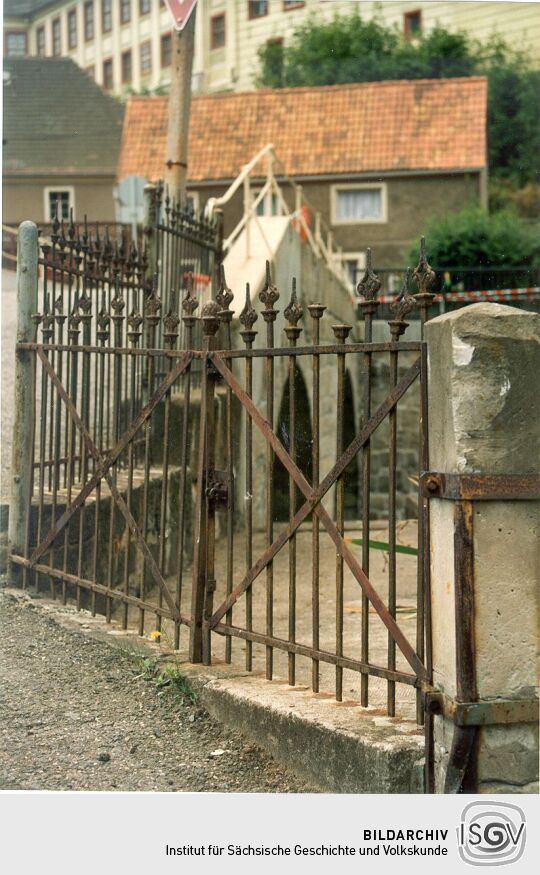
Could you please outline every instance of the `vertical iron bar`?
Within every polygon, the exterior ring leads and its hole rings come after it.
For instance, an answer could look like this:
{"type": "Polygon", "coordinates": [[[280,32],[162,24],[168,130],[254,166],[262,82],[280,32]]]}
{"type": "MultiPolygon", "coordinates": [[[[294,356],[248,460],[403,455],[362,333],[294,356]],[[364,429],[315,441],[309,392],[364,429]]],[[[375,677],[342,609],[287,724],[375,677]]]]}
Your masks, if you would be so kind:
{"type": "MultiPolygon", "coordinates": [[[[345,353],[339,352],[337,356],[337,410],[336,433],[336,459],[340,458],[344,449],[344,430],[343,426],[344,414],[345,358],[345,353]]],[[[343,636],[344,614],[343,590],[344,580],[344,563],[341,554],[336,550],[336,655],[343,656],[343,636]]],[[[336,481],[336,527],[340,535],[344,536],[344,498],[345,472],[336,481]]],[[[345,325],[333,325],[332,329],[339,344],[345,346],[346,340],[351,330],[351,326],[345,325]]],[[[335,693],[337,701],[342,701],[343,695],[343,670],[342,666],[336,666],[336,678],[335,693]]]]}
{"type": "MultiPolygon", "coordinates": [[[[122,369],[122,355],[117,351],[121,348],[123,329],[123,312],[125,305],[121,289],[118,271],[118,248],[116,247],[114,266],[114,274],[115,294],[111,301],[114,342],[115,351],[112,362],[113,372],[112,403],[111,413],[113,445],[118,442],[120,435],[122,369]]],[[[115,531],[116,511],[116,504],[111,493],[110,500],[110,511],[109,524],[107,586],[110,591],[114,588],[115,531]]],[[[112,597],[108,597],[106,604],[106,621],[110,622],[114,603],[112,597]]],[[[113,484],[117,486],[119,459],[112,467],[111,475],[113,484]]]]}
{"type": "MultiPolygon", "coordinates": [[[[253,424],[250,415],[245,411],[246,435],[246,445],[245,462],[246,466],[245,483],[245,557],[246,573],[252,566],[253,558],[253,424]]],[[[257,332],[253,330],[253,326],[257,320],[258,316],[251,304],[249,284],[246,284],[246,293],[245,306],[238,318],[243,326],[241,333],[242,338],[248,350],[252,349],[257,332]]],[[[247,396],[251,398],[253,390],[253,360],[248,356],[245,360],[245,389],[247,396]]],[[[246,590],[246,630],[251,631],[253,627],[253,597],[252,586],[246,590]]],[[[253,652],[252,641],[246,639],[246,671],[252,671],[252,658],[253,652]]]]}
{"type": "MultiPolygon", "coordinates": [[[[296,534],[293,534],[289,540],[289,643],[296,643],[296,534]]],[[[296,394],[295,390],[296,364],[295,356],[291,355],[288,358],[289,406],[289,455],[292,461],[296,464],[296,394]]],[[[297,324],[303,314],[302,309],[297,300],[296,285],[296,278],[293,278],[291,299],[288,306],[284,311],[284,315],[288,322],[285,331],[290,347],[294,348],[302,329],[297,324]]],[[[295,517],[297,489],[293,477],[289,474],[289,522],[295,517]]],[[[288,685],[295,686],[295,654],[289,650],[288,657],[288,685]]]]}
{"type": "MultiPolygon", "coordinates": [[[[280,296],[276,287],[272,282],[270,271],[270,263],[266,261],[266,284],[258,296],[264,305],[262,315],[267,327],[267,346],[270,350],[274,345],[274,323],[278,312],[273,306],[280,296]]],[[[273,485],[274,457],[272,448],[267,441],[266,446],[265,468],[266,504],[266,547],[270,547],[273,541],[274,522],[273,517],[274,508],[273,485]]],[[[274,358],[268,355],[265,360],[266,392],[266,418],[272,429],[274,426],[274,358]]],[[[273,637],[273,597],[274,591],[273,560],[266,565],[266,636],[273,637]]],[[[266,645],[266,679],[271,680],[273,676],[273,647],[266,645]]]]}
{"type": "MultiPolygon", "coordinates": [[[[166,576],[167,510],[169,489],[169,433],[170,428],[171,388],[165,395],[164,425],[163,432],[162,482],[160,512],[159,541],[159,566],[164,580],[166,576]]],[[[176,292],[171,290],[170,308],[163,320],[163,342],[165,349],[174,350],[178,335],[178,326],[180,321],[177,312],[176,292]]],[[[161,614],[156,614],[156,629],[161,631],[161,614]]],[[[158,595],[158,605],[161,609],[163,603],[163,594],[160,587],[158,595]]],[[[174,359],[169,357],[168,371],[172,370],[174,363],[174,359]]],[[[180,612],[180,604],[178,603],[177,607],[180,612]]]]}
{"type": "MultiPolygon", "coordinates": [[[[363,298],[360,304],[364,318],[364,342],[370,345],[373,341],[373,318],[379,305],[377,298],[382,283],[372,270],[372,253],[369,247],[366,254],[366,270],[357,287],[357,291],[363,298]]],[[[369,579],[370,570],[370,503],[371,481],[371,443],[368,439],[362,450],[362,569],[369,579]]],[[[372,392],[372,353],[368,349],[364,355],[364,373],[362,425],[365,429],[371,416],[372,392]]],[[[361,659],[365,664],[369,663],[369,600],[363,591],[361,601],[361,659]]],[[[361,677],[361,705],[366,708],[369,704],[369,674],[363,673],[361,677]]]]}
{"type": "MultiPolygon", "coordinates": [[[[152,422],[152,416],[149,416],[145,424],[144,439],[144,473],[142,519],[142,537],[146,542],[148,535],[149,492],[150,482],[151,452],[152,422]]],[[[161,307],[161,302],[157,294],[157,275],[153,277],[151,294],[146,298],[144,314],[145,320],[147,349],[155,348],[156,329],[159,322],[159,311],[161,307]]],[[[154,384],[155,362],[152,355],[145,356],[147,388],[147,399],[151,397],[154,384]]],[[[141,564],[140,589],[140,598],[143,603],[146,598],[146,560],[142,557],[141,564]]],[[[144,636],[144,607],[141,607],[139,617],[139,635],[144,636]]]]}
{"type": "MultiPolygon", "coordinates": [[[[314,650],[319,650],[320,624],[320,540],[319,517],[313,512],[311,516],[312,522],[312,645],[314,650]]],[[[312,354],[313,386],[312,439],[312,485],[314,489],[319,485],[320,479],[320,356],[317,352],[312,354]]],[[[313,346],[317,347],[320,342],[320,321],[326,309],[324,305],[316,303],[307,306],[312,318],[313,346]]],[[[319,663],[318,659],[312,659],[312,689],[315,693],[319,692],[319,663]]]]}
{"type": "MultiPolygon", "coordinates": [[[[388,510],[388,540],[389,544],[388,563],[388,609],[391,616],[395,618],[397,605],[396,598],[396,470],[397,448],[397,417],[395,406],[389,414],[389,439],[388,482],[389,495],[388,510]]],[[[389,392],[393,390],[397,383],[398,367],[398,355],[397,351],[390,351],[390,379],[389,392]]],[[[389,716],[395,716],[395,682],[390,679],[387,683],[387,710],[389,716]]],[[[393,637],[389,632],[388,637],[388,667],[393,670],[396,666],[396,645],[393,637]]]]}
{"type": "MultiPolygon", "coordinates": [[[[184,387],[182,433],[179,487],[178,542],[177,557],[176,604],[181,608],[183,584],[185,533],[185,514],[188,473],[188,458],[190,427],[191,382],[191,363],[184,375],[184,387]]],[[[196,320],[194,313],[198,306],[198,303],[193,296],[193,281],[192,274],[189,274],[187,280],[187,294],[182,303],[182,307],[184,314],[183,318],[185,345],[185,349],[189,350],[193,349],[193,331],[196,320]]],[[[175,649],[179,649],[180,643],[180,621],[175,623],[175,649]]]]}
{"type": "MultiPolygon", "coordinates": [[[[97,412],[98,416],[97,435],[97,447],[100,453],[104,453],[104,406],[106,402],[104,397],[105,385],[105,353],[101,351],[98,355],[99,361],[97,395],[98,403],[97,412]]],[[[97,482],[95,496],[93,551],[93,580],[97,583],[98,573],[98,565],[101,503],[101,481],[97,482]]],[[[110,317],[107,307],[105,292],[102,290],[102,297],[101,308],[97,316],[96,325],[96,339],[103,351],[109,337],[110,327],[110,317]]],[[[92,616],[96,611],[96,593],[92,590],[91,603],[92,616]]],[[[82,533],[80,539],[80,553],[82,542],[82,533]]],[[[83,473],[83,483],[87,474],[83,473]]]]}
{"type": "MultiPolygon", "coordinates": [[[[143,320],[138,307],[137,294],[136,289],[133,293],[133,306],[127,321],[127,339],[130,344],[131,349],[137,349],[141,335],[141,325],[143,320]]],[[[136,398],[137,356],[132,355],[129,364],[130,375],[129,394],[129,405],[131,422],[135,420],[136,410],[136,398]]],[[[135,454],[134,438],[128,444],[127,503],[128,510],[132,513],[133,472],[136,459],[135,454]]],[[[126,530],[123,588],[125,595],[129,595],[130,561],[131,533],[129,525],[126,530]]],[[[127,630],[128,622],[128,602],[123,605],[122,620],[122,628],[127,630]]]]}
{"type": "MultiPolygon", "coordinates": [[[[227,385],[226,394],[226,469],[227,491],[227,529],[226,533],[227,545],[226,574],[226,593],[227,597],[232,591],[233,585],[234,551],[234,493],[233,472],[234,468],[233,425],[233,397],[231,389],[227,385]]],[[[233,313],[229,308],[234,296],[227,286],[224,268],[220,265],[219,274],[219,285],[216,295],[216,300],[220,308],[219,317],[225,328],[225,348],[229,350],[232,348],[232,336],[231,325],[233,313]]],[[[227,635],[225,643],[225,663],[231,663],[232,657],[232,637],[227,635]]],[[[227,613],[226,618],[227,625],[232,625],[233,619],[232,607],[227,613]]],[[[230,357],[225,357],[225,364],[231,369],[232,361],[230,357]]]]}

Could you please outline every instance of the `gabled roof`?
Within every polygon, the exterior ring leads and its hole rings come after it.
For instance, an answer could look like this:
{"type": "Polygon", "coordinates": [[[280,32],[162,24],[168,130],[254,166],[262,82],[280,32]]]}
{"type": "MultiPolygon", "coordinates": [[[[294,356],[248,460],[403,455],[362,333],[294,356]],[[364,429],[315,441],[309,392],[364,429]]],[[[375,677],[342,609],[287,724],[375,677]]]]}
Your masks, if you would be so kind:
{"type": "MultiPolygon", "coordinates": [[[[452,79],[391,81],[311,88],[268,90],[210,95],[193,98],[190,124],[188,180],[192,181],[230,179],[268,142],[272,143],[288,174],[294,176],[412,171],[443,171],[484,168],[486,161],[486,124],[487,82],[484,76],[452,79]]],[[[166,158],[167,97],[131,97],[127,104],[118,174],[119,178],[134,174],[153,180],[162,177],[166,158]]]]}
{"type": "Polygon", "coordinates": [[[71,59],[57,58],[5,58],[4,63],[4,75],[3,168],[4,174],[15,175],[46,174],[115,175],[118,161],[123,113],[123,108],[116,100],[106,95],[71,59]]]}

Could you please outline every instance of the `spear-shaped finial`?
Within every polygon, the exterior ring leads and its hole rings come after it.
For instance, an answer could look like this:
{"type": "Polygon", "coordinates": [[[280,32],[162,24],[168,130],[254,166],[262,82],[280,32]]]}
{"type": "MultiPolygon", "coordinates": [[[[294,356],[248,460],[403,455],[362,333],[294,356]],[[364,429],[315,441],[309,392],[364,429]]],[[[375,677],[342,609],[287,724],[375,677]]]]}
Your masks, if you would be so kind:
{"type": "Polygon", "coordinates": [[[231,290],[227,285],[224,267],[222,263],[218,268],[219,282],[219,286],[216,295],[216,300],[221,309],[220,310],[220,318],[225,322],[230,322],[234,313],[228,308],[234,297],[234,296],[231,290]]]}
{"type": "Polygon", "coordinates": [[[394,319],[389,321],[392,338],[395,342],[403,334],[408,326],[405,318],[415,305],[415,298],[409,293],[409,288],[411,269],[407,269],[402,288],[390,306],[394,314],[394,319]]]}
{"type": "Polygon", "coordinates": [[[266,264],[266,279],[264,287],[259,294],[259,298],[264,305],[263,316],[266,322],[275,321],[278,312],[273,306],[279,298],[279,293],[271,278],[270,263],[267,259],[266,264]]]}

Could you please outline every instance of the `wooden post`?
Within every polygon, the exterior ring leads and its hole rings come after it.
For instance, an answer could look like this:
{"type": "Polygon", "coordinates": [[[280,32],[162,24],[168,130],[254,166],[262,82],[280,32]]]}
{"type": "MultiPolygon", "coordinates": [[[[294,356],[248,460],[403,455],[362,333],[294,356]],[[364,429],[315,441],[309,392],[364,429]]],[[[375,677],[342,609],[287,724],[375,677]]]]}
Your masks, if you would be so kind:
{"type": "Polygon", "coordinates": [[[195,7],[184,29],[174,34],[174,58],[168,109],[168,129],[166,163],[164,181],[171,197],[180,202],[185,198],[187,176],[188,140],[189,121],[191,97],[191,85],[194,49],[194,39],[196,15],[195,7]]]}
{"type": "Polygon", "coordinates": [[[147,259],[147,271],[146,280],[150,282],[157,271],[156,230],[157,218],[157,187],[151,183],[144,186],[144,208],[143,231],[144,240],[147,259]]]}
{"type": "MultiPolygon", "coordinates": [[[[33,465],[33,446],[35,415],[35,351],[16,349],[14,389],[14,415],[11,480],[11,495],[8,532],[9,552],[20,555],[25,555],[31,500],[33,465]]],[[[35,320],[38,304],[38,230],[35,223],[26,220],[19,226],[17,253],[17,318],[16,339],[17,343],[34,342],[35,320]]],[[[21,566],[11,563],[11,581],[16,584],[23,576],[21,566]]]]}

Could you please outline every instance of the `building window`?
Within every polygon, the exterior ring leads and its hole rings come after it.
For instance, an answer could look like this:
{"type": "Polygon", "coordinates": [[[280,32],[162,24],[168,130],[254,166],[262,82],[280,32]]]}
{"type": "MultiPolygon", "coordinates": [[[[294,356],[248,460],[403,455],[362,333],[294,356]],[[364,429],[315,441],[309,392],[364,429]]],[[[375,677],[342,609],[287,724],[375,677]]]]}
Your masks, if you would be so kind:
{"type": "Polygon", "coordinates": [[[68,35],[68,49],[75,49],[77,46],[77,9],[73,9],[69,11],[67,19],[68,35]]]}
{"type": "Polygon", "coordinates": [[[266,16],[268,13],[268,0],[248,0],[248,17],[250,20],[266,16]]]}
{"type": "Polygon", "coordinates": [[[112,28],[112,0],[102,0],[102,33],[109,33],[112,28]]]}
{"type": "Polygon", "coordinates": [[[140,16],[142,16],[149,13],[151,8],[151,0],[139,0],[139,12],[140,16]]]}
{"type": "Polygon", "coordinates": [[[343,267],[345,271],[353,289],[355,290],[365,270],[366,262],[366,256],[365,252],[343,252],[340,259],[343,267]]]}
{"type": "Polygon", "coordinates": [[[94,38],[94,5],[93,0],[88,0],[84,6],[84,37],[87,42],[94,38]]]}
{"type": "Polygon", "coordinates": [[[27,52],[27,45],[26,34],[23,32],[7,32],[5,38],[5,52],[8,57],[18,57],[25,56],[27,52]]]}
{"type": "Polygon", "coordinates": [[[113,87],[113,62],[111,58],[103,61],[102,76],[103,88],[106,90],[111,90],[113,87]]]}
{"type": "Polygon", "coordinates": [[[131,18],[131,0],[120,0],[120,20],[121,24],[125,24],[130,22],[131,18]]]}
{"type": "Polygon", "coordinates": [[[210,20],[210,49],[218,49],[224,47],[226,41],[225,18],[225,13],[213,16],[210,20]]]}
{"type": "Polygon", "coordinates": [[[46,54],[46,39],[45,28],[46,27],[42,26],[37,29],[36,33],[36,37],[37,55],[43,58],[46,54]]]}
{"type": "Polygon", "coordinates": [[[386,186],[381,184],[368,184],[340,186],[333,186],[331,191],[332,207],[332,224],[350,224],[387,222],[386,186]]]}
{"type": "Polygon", "coordinates": [[[305,6],[305,0],[283,0],[283,11],[289,11],[302,8],[305,6]]]}
{"type": "Polygon", "coordinates": [[[282,207],[275,192],[266,192],[262,198],[261,196],[261,189],[254,189],[252,192],[252,199],[253,203],[258,202],[255,209],[257,216],[278,216],[282,215],[282,207]]]}
{"type": "Polygon", "coordinates": [[[422,28],[422,14],[421,10],[416,10],[414,11],[404,13],[404,33],[409,37],[414,37],[420,35],[422,28]]]}
{"type": "Polygon", "coordinates": [[[61,56],[61,23],[60,18],[52,20],[52,46],[53,56],[61,56]]]}
{"type": "Polygon", "coordinates": [[[132,80],[132,54],[131,50],[127,50],[122,53],[121,58],[121,66],[122,84],[130,84],[132,80]]]}
{"type": "Polygon", "coordinates": [[[151,42],[147,41],[140,45],[140,69],[141,75],[145,76],[150,74],[152,70],[152,63],[151,42]]]}
{"type": "Polygon", "coordinates": [[[50,188],[48,186],[45,190],[45,222],[52,222],[57,214],[59,219],[66,221],[70,219],[70,212],[74,207],[74,190],[72,187],[61,189],[50,188]]]}
{"type": "Polygon", "coordinates": [[[172,33],[162,35],[161,40],[161,67],[164,68],[171,66],[172,62],[172,33]]]}

